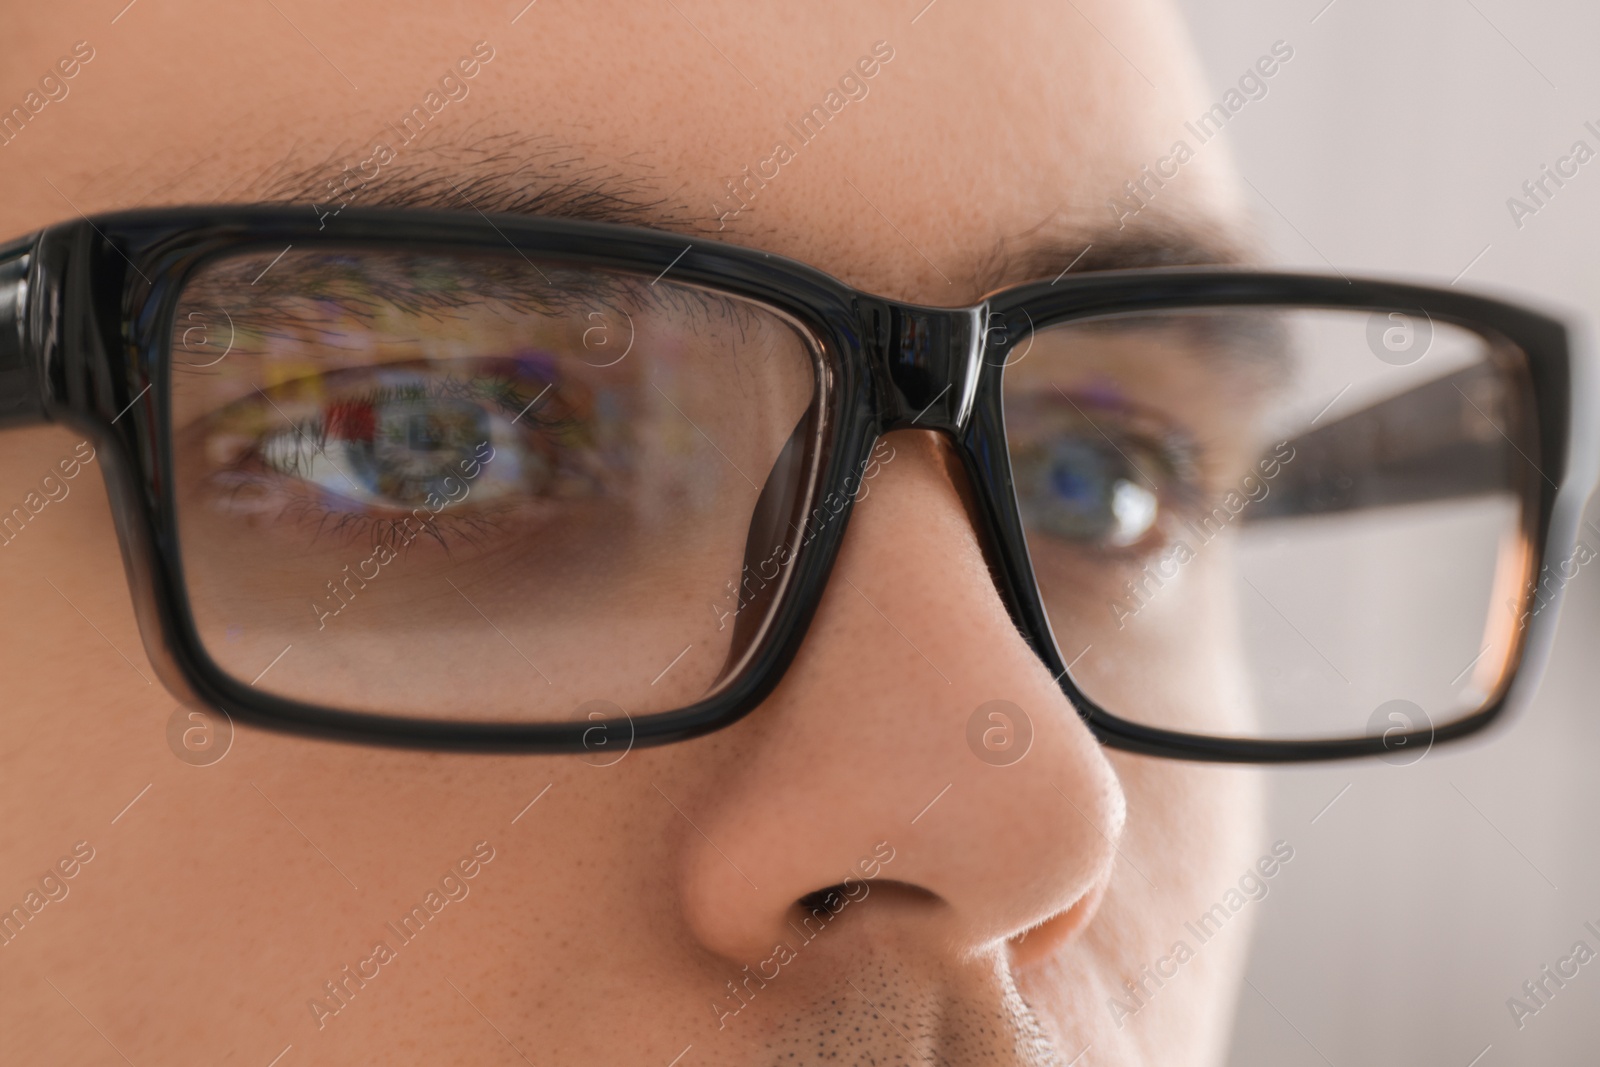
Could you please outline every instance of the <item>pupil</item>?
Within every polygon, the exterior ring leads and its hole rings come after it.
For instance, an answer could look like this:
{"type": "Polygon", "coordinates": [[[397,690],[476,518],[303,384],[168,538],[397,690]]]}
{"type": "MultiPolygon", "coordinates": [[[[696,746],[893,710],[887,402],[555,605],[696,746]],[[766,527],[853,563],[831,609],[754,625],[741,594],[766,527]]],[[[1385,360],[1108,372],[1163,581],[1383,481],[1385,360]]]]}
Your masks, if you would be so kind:
{"type": "Polygon", "coordinates": [[[438,449],[442,438],[440,428],[432,417],[426,414],[414,414],[408,418],[406,426],[406,438],[408,447],[414,450],[425,451],[434,451],[438,449]]]}
{"type": "Polygon", "coordinates": [[[1091,499],[1095,496],[1094,487],[1089,478],[1077,467],[1061,461],[1061,457],[1057,456],[1051,471],[1051,482],[1056,495],[1065,499],[1079,500],[1086,497],[1091,499]]]}

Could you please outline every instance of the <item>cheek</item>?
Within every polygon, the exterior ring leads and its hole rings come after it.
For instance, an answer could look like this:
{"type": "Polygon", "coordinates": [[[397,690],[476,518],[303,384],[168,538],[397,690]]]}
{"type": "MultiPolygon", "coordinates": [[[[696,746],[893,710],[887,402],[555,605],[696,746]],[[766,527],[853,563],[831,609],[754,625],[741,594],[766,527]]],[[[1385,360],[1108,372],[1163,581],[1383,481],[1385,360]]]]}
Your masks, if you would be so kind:
{"type": "Polygon", "coordinates": [[[84,761],[116,759],[81,732],[84,718],[59,714],[62,707],[78,709],[80,716],[96,716],[96,729],[114,730],[171,707],[171,697],[155,683],[136,627],[105,490],[96,464],[69,484],[54,477],[62,458],[70,456],[82,437],[56,427],[7,431],[0,467],[0,516],[7,517],[31,493],[43,500],[42,481],[54,487],[50,503],[18,529],[13,519],[0,550],[0,604],[29,606],[0,616],[0,668],[7,679],[6,714],[0,717],[0,753],[30,752],[27,765],[0,773],[0,789],[20,781],[21,796],[57,771],[61,781],[89,781],[84,761]]]}

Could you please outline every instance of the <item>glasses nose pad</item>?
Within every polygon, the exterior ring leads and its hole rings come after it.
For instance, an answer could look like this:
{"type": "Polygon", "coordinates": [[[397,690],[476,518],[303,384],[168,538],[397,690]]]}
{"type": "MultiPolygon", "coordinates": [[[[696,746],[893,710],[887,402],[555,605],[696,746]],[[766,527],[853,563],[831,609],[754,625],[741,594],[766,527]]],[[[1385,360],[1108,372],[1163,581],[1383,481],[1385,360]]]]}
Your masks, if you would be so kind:
{"type": "Polygon", "coordinates": [[[800,532],[803,528],[804,481],[809,462],[809,444],[816,438],[813,412],[803,416],[776,459],[757,500],[748,531],[743,565],[733,590],[736,607],[728,656],[713,688],[723,683],[740,665],[764,628],[800,544],[800,532]]]}

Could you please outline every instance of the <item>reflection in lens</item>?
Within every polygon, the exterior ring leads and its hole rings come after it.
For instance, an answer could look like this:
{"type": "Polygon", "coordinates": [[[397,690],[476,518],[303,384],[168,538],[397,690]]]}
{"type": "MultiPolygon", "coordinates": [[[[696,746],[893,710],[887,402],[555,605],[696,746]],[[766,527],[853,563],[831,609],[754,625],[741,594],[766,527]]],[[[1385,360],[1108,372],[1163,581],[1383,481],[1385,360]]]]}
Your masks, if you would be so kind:
{"type": "MultiPolygon", "coordinates": [[[[771,602],[733,604],[763,483],[786,454],[782,484],[764,506],[779,530],[811,486],[809,420],[818,372],[815,346],[790,320],[757,305],[661,280],[525,260],[519,255],[401,253],[357,249],[288,253],[263,275],[277,251],[214,261],[188,282],[173,321],[176,350],[193,309],[225,313],[235,329],[228,358],[207,367],[174,359],[171,404],[178,521],[186,583],[202,644],[223,670],[270,693],[345,710],[434,718],[583,723],[598,701],[635,717],[691,704],[731,677],[771,602]]],[[[632,738],[614,736],[606,746],[624,753],[632,738]]]]}

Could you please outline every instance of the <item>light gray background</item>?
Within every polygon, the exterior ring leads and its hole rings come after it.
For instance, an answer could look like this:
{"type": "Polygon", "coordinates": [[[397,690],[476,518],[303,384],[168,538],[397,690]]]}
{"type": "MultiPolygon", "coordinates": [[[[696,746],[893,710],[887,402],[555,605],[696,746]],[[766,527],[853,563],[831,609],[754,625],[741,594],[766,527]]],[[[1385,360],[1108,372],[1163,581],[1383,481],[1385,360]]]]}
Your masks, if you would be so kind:
{"type": "MultiPolygon", "coordinates": [[[[1600,952],[1584,921],[1600,926],[1600,572],[1597,560],[1570,583],[1560,639],[1540,697],[1530,712],[1481,743],[1434,752],[1414,767],[1340,765],[1270,771],[1272,837],[1291,840],[1297,855],[1257,909],[1258,935],[1238,1006],[1232,1062],[1241,1065],[1442,1065],[1487,1067],[1600,1064],[1600,958],[1589,964],[1518,1031],[1505,1001],[1582,939],[1600,952]]],[[[1518,230],[1505,202],[1581,137],[1600,152],[1586,119],[1600,127],[1600,4],[1586,0],[1280,0],[1182,0],[1215,98],[1279,38],[1292,43],[1296,56],[1271,82],[1269,95],[1240,111],[1223,134],[1239,162],[1256,217],[1278,260],[1297,267],[1431,278],[1487,291],[1523,295],[1564,309],[1594,332],[1600,293],[1600,159],[1591,162],[1518,230]]]]}

